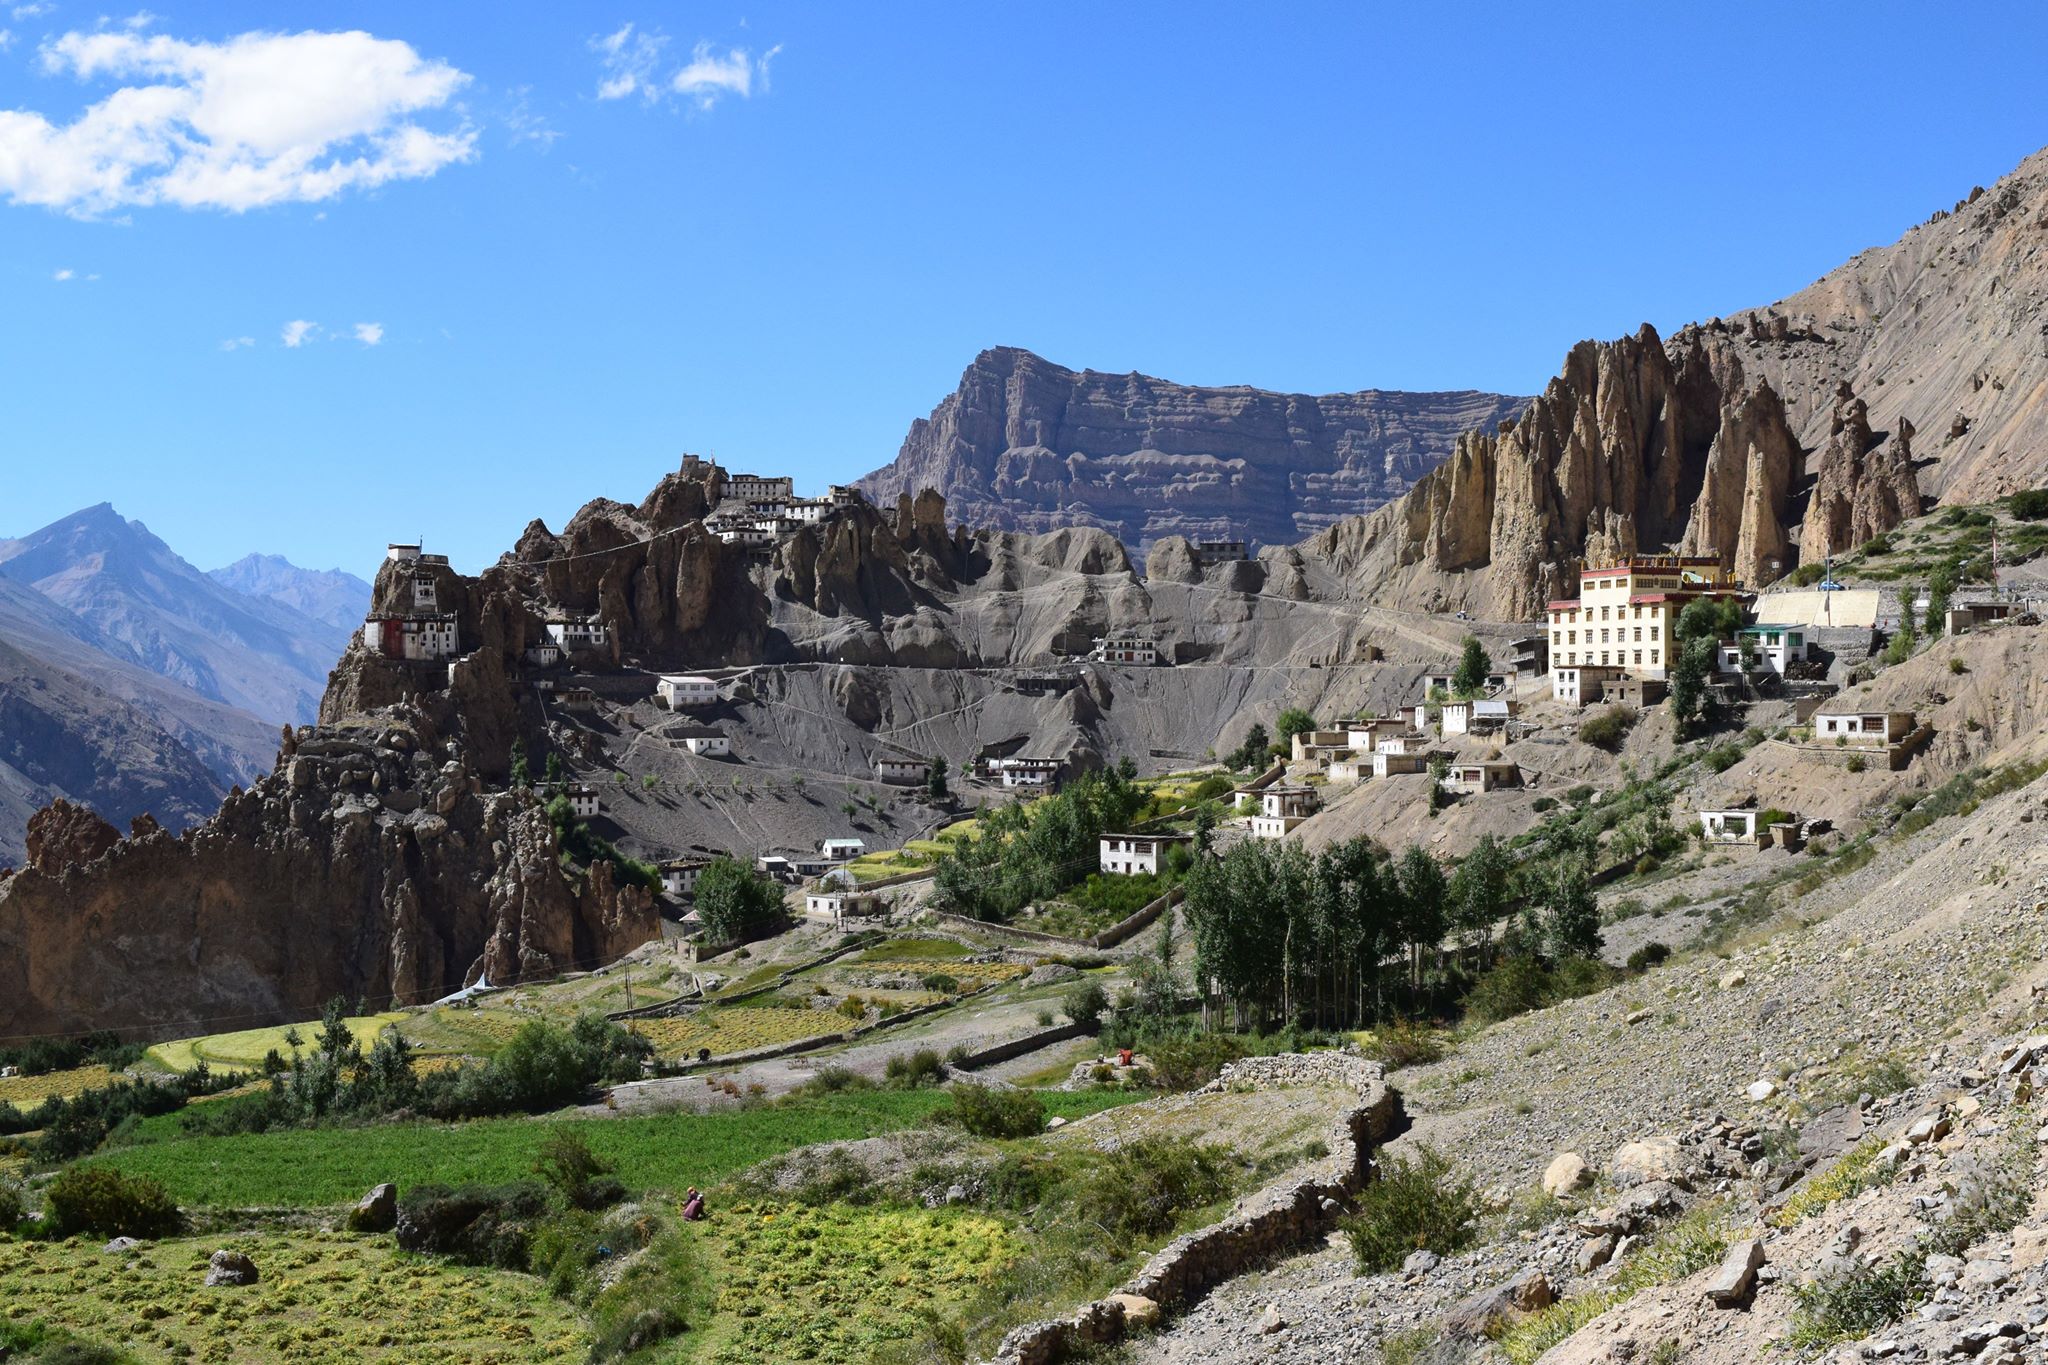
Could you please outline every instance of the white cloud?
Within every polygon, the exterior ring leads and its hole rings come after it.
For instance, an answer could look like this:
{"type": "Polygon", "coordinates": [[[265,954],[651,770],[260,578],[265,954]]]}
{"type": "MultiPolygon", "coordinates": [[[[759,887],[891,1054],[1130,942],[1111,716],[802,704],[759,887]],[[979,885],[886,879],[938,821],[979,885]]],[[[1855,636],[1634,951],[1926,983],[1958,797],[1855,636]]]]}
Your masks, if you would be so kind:
{"type": "Polygon", "coordinates": [[[515,101],[502,115],[513,145],[532,144],[544,153],[565,134],[550,126],[545,116],[533,111],[530,105],[531,86],[521,86],[509,91],[515,101]]]}
{"type": "Polygon", "coordinates": [[[366,347],[374,347],[381,343],[384,335],[384,327],[380,322],[356,323],[352,330],[356,340],[366,347]]]}
{"type": "Polygon", "coordinates": [[[255,345],[254,338],[249,336],[242,336],[222,340],[219,345],[220,349],[225,352],[232,352],[239,349],[250,348],[255,345]]]}
{"type": "Polygon", "coordinates": [[[53,281],[62,282],[68,281],[74,278],[74,271],[69,268],[59,268],[53,272],[52,277],[53,281]]]}
{"type": "Polygon", "coordinates": [[[768,89],[769,64],[783,50],[779,44],[756,59],[747,47],[718,50],[707,40],[694,44],[688,63],[664,78],[656,76],[667,35],[641,31],[629,22],[613,33],[590,39],[589,47],[599,54],[603,68],[597,98],[608,101],[636,94],[649,104],[679,94],[706,111],[728,95],[750,98],[755,91],[768,89]]]}
{"type": "Polygon", "coordinates": [[[55,5],[50,3],[26,3],[12,6],[11,17],[17,21],[39,17],[54,10],[55,5]]]}
{"type": "Polygon", "coordinates": [[[629,22],[613,33],[589,39],[589,47],[599,54],[603,72],[598,89],[598,98],[602,100],[620,99],[637,93],[650,102],[660,97],[660,87],[653,75],[667,36],[635,31],[635,25],[629,22]]]}
{"type": "Polygon", "coordinates": [[[443,61],[423,59],[409,44],[360,32],[246,33],[215,44],[144,35],[133,27],[145,13],[120,30],[66,33],[40,48],[42,69],[81,80],[129,80],[65,125],[28,110],[0,110],[0,197],[88,216],[131,204],[242,210],[285,202],[326,200],[348,190],[425,177],[475,156],[476,131],[466,125],[436,132],[413,120],[414,114],[446,108],[471,77],[443,61]]]}
{"type": "Polygon", "coordinates": [[[285,323],[280,334],[284,347],[296,349],[305,344],[308,340],[315,339],[319,330],[317,324],[306,320],[293,320],[285,323]]]}
{"type": "Polygon", "coordinates": [[[14,38],[13,32],[5,29],[0,29],[0,53],[11,48],[14,38]]]}

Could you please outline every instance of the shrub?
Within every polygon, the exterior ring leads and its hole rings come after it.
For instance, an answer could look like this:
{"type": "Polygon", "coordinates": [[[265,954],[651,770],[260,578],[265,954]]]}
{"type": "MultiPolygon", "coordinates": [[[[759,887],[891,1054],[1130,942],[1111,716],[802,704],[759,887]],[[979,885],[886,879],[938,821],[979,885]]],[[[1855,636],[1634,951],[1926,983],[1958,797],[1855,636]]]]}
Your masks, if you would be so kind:
{"type": "Polygon", "coordinates": [[[1867,766],[1865,758],[1859,754],[1849,756],[1845,765],[1847,771],[1853,774],[1859,774],[1865,771],[1867,766]]]}
{"type": "Polygon", "coordinates": [[[1034,1091],[1003,1089],[970,1084],[955,1084],[949,1088],[950,1106],[937,1112],[939,1120],[956,1124],[970,1135],[985,1138],[1015,1138],[1033,1135],[1043,1130],[1045,1119],[1044,1101],[1034,1091]]]}
{"type": "Polygon", "coordinates": [[[925,989],[945,995],[959,994],[960,986],[958,979],[949,974],[941,972],[933,972],[925,975],[920,983],[925,989]]]}
{"type": "Polygon", "coordinates": [[[1454,1173],[1451,1161],[1433,1148],[1423,1147],[1412,1161],[1393,1156],[1381,1161],[1376,1177],[1358,1196],[1358,1213],[1343,1224],[1361,1274],[1379,1273],[1399,1267],[1407,1256],[1420,1249],[1447,1256],[1472,1242],[1481,1199],[1473,1182],[1454,1173]]]}
{"type": "Polygon", "coordinates": [[[1809,587],[1819,582],[1824,575],[1824,564],[1816,562],[1811,562],[1798,565],[1789,576],[1790,583],[1796,587],[1809,587]]]}
{"type": "Polygon", "coordinates": [[[1107,1155],[1075,1184],[1074,1203],[1116,1246],[1159,1236],[1172,1231],[1181,1213],[1216,1202],[1230,1193],[1231,1154],[1227,1148],[1177,1138],[1149,1137],[1136,1138],[1107,1155]]]}
{"type": "Polygon", "coordinates": [[[152,1238],[175,1234],[183,1223],[175,1201],[161,1184],[147,1176],[127,1176],[108,1167],[74,1166],[60,1172],[46,1194],[46,1214],[59,1233],[91,1233],[100,1235],[152,1238]]]}
{"type": "Polygon", "coordinates": [[[938,1052],[929,1048],[920,1048],[909,1054],[898,1054],[889,1058],[885,1066],[885,1077],[894,1088],[915,1089],[935,1086],[943,1082],[946,1076],[946,1068],[938,1052]]]}
{"type": "Polygon", "coordinates": [[[1439,1037],[1426,1026],[1399,1018],[1375,1028],[1371,1042],[1362,1049],[1366,1055],[1380,1061],[1390,1070],[1431,1063],[1442,1058],[1445,1050],[1439,1037]]]}
{"type": "Polygon", "coordinates": [[[1670,946],[1660,941],[1654,941],[1635,949],[1627,958],[1627,966],[1630,971],[1642,972],[1667,960],[1671,954],[1670,946]]]}
{"type": "Polygon", "coordinates": [[[1171,1091],[1182,1091],[1195,1089],[1215,1079],[1224,1065],[1245,1055],[1245,1048],[1233,1039],[1219,1035],[1199,1034],[1183,1038],[1164,1038],[1148,1042],[1144,1049],[1152,1064],[1154,1077],[1159,1088],[1171,1091]]]}
{"type": "Polygon", "coordinates": [[[1577,732],[1580,742],[1612,752],[1618,750],[1635,723],[1638,715],[1633,709],[1624,705],[1610,706],[1581,722],[1577,732]]]}
{"type": "Polygon", "coordinates": [[[2048,489],[2019,491],[2011,496],[2008,504],[2013,517],[2022,520],[2037,520],[2048,518],[2048,489]]]}
{"type": "Polygon", "coordinates": [[[1579,784],[1569,789],[1564,796],[1565,801],[1574,805],[1581,805],[1593,800],[1596,795],[1596,789],[1588,784],[1579,784]]]}
{"type": "Polygon", "coordinates": [[[1066,991],[1062,998],[1062,1010],[1072,1022],[1085,1028],[1096,1028],[1109,1002],[1099,981],[1088,979],[1077,983],[1066,991]]]}
{"type": "Polygon", "coordinates": [[[11,1185],[0,1184],[0,1234],[11,1234],[25,1216],[25,1209],[20,1192],[11,1185]]]}
{"type": "Polygon", "coordinates": [[[615,1166],[593,1154],[583,1136],[570,1128],[562,1127],[554,1130],[544,1141],[539,1155],[533,1165],[533,1171],[559,1192],[569,1204],[579,1209],[592,1210],[605,1207],[623,1198],[623,1188],[617,1180],[610,1178],[615,1166]]]}
{"type": "Polygon", "coordinates": [[[1916,1248],[1877,1265],[1823,1275],[1810,1284],[1793,1286],[1797,1304],[1785,1342],[1796,1349],[1811,1349],[1867,1335],[1903,1318],[1929,1291],[1925,1268],[1926,1251],[1916,1248]]]}
{"type": "Polygon", "coordinates": [[[1216,773],[1206,777],[1192,788],[1188,794],[1190,802],[1198,802],[1216,799],[1230,792],[1236,784],[1228,774],[1216,773]]]}
{"type": "Polygon", "coordinates": [[[525,1271],[529,1265],[529,1245],[533,1232],[547,1212],[548,1202],[545,1187],[530,1182],[494,1188],[471,1185],[455,1189],[437,1185],[417,1186],[401,1195],[396,1231],[397,1243],[402,1250],[443,1255],[471,1264],[525,1271]]]}

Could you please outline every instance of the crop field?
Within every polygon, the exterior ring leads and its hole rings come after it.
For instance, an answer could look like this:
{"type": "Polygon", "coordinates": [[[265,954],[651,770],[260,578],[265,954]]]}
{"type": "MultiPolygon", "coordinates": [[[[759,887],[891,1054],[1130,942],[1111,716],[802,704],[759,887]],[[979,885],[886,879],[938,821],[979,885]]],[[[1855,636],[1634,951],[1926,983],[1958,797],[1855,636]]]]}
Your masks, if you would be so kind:
{"type": "MultiPolygon", "coordinates": [[[[275,1050],[288,1062],[292,1051],[284,1036],[292,1026],[279,1026],[204,1036],[158,1044],[147,1050],[146,1057],[173,1072],[192,1071],[202,1060],[214,1069],[251,1070],[260,1067],[268,1051],[275,1050]]],[[[408,1017],[405,1013],[394,1012],[350,1018],[344,1022],[358,1040],[366,1049],[385,1028],[408,1017]]],[[[303,1048],[313,1048],[319,1024],[315,1021],[296,1025],[303,1048]]]]}
{"type": "Polygon", "coordinates": [[[474,1010],[459,1006],[442,1006],[407,1016],[400,1029],[408,1041],[422,1052],[449,1055],[489,1056],[507,1043],[518,1030],[537,1016],[503,1008],[481,1007],[474,1010]]]}
{"type": "Polygon", "coordinates": [[[719,1212],[709,1242],[721,1268],[716,1320],[708,1326],[713,1365],[746,1365],[766,1361],[805,1360],[826,1363],[867,1361],[882,1344],[909,1336],[918,1321],[917,1307],[932,1299],[955,1296],[993,1279],[1020,1254],[1020,1242],[1003,1223],[983,1215],[943,1209],[744,1204],[719,1212]]]}
{"type": "Polygon", "coordinates": [[[866,970],[850,969],[844,974],[855,977],[864,977],[871,974],[893,978],[908,977],[921,978],[926,975],[939,974],[949,976],[959,982],[963,990],[970,990],[1027,975],[1029,969],[1021,964],[1008,962],[979,963],[957,960],[917,959],[913,958],[865,964],[866,970]]]}
{"type": "Polygon", "coordinates": [[[67,1070],[50,1072],[35,1076],[19,1076],[0,1079],[0,1103],[8,1103],[23,1109],[32,1109],[52,1095],[73,1096],[85,1090],[103,1087],[118,1077],[116,1073],[102,1066],[88,1066],[67,1070]]]}
{"type": "Polygon", "coordinates": [[[104,1255],[96,1239],[59,1242],[0,1242],[0,1283],[7,1285],[0,1316],[63,1327],[151,1362],[188,1358],[204,1362],[329,1362],[388,1361],[539,1362],[582,1357],[589,1335],[571,1307],[550,1297],[539,1279],[467,1268],[398,1253],[389,1241],[318,1232],[281,1232],[177,1239],[145,1244],[136,1256],[104,1255]],[[203,1282],[208,1257],[222,1246],[248,1254],[260,1269],[260,1282],[250,1286],[205,1288],[203,1282]]]}
{"type": "Polygon", "coordinates": [[[865,950],[844,960],[857,963],[886,962],[896,963],[964,958],[972,952],[966,945],[950,939],[895,939],[865,950]]]}
{"type": "Polygon", "coordinates": [[[707,1047],[714,1057],[844,1032],[855,1026],[852,1020],[832,1010],[743,1005],[703,1010],[692,1016],[634,1021],[634,1030],[651,1041],[659,1052],[667,1056],[692,1055],[707,1047]]]}
{"type": "MultiPolygon", "coordinates": [[[[143,1121],[136,1146],[114,1149],[93,1162],[155,1177],[186,1207],[329,1207],[353,1202],[376,1183],[504,1183],[531,1178],[533,1163],[554,1124],[530,1119],[490,1119],[461,1124],[380,1124],[356,1128],[292,1129],[232,1136],[185,1137],[174,1113],[143,1121]]],[[[772,1156],[814,1143],[868,1137],[917,1125],[947,1100],[939,1090],[877,1091],[843,1093],[813,1100],[699,1115],[685,1112],[626,1118],[571,1120],[596,1154],[617,1166],[616,1176],[632,1191],[709,1185],[772,1156]]],[[[1043,1092],[1048,1114],[1076,1119],[1129,1100],[1110,1092],[1043,1092]]]]}

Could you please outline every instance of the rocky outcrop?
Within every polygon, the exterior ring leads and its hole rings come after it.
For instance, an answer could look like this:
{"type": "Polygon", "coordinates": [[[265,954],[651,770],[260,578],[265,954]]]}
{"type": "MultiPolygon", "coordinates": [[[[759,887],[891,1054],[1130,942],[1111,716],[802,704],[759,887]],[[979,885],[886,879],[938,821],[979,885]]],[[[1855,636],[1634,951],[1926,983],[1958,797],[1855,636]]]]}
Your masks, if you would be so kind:
{"type": "Polygon", "coordinates": [[[1780,400],[1768,384],[1749,382],[1739,362],[1690,332],[1666,345],[1648,325],[1632,338],[1575,346],[1560,373],[1516,421],[1462,438],[1450,459],[1397,504],[1327,531],[1301,548],[1378,599],[1428,609],[1458,605],[1488,619],[1525,620],[1539,616],[1547,598],[1574,593],[1577,565],[1664,547],[1714,556],[1752,582],[1766,581],[1790,565],[1786,514],[1803,459],[1780,400]]]}
{"type": "Polygon", "coordinates": [[[1845,383],[1839,386],[1828,440],[1811,462],[1815,480],[1800,538],[1801,559],[1811,560],[1848,551],[1919,512],[1921,503],[1911,444],[1915,428],[1903,417],[1888,441],[1871,432],[1866,405],[1845,383]]]}
{"type": "Polygon", "coordinates": [[[1398,495],[1446,456],[1459,433],[1512,415],[1526,400],[1480,392],[1416,393],[1376,391],[1320,396],[1281,394],[1247,387],[1197,388],[1148,377],[1068,370],[1018,348],[982,351],[930,417],[914,422],[894,463],[862,479],[860,487],[879,502],[926,487],[943,494],[954,515],[973,524],[1041,533],[1076,525],[1103,528],[1140,552],[1169,534],[1289,544],[1344,517],[1370,510],[1398,495]]]}
{"type": "Polygon", "coordinates": [[[207,1031],[221,1017],[257,1024],[311,1017],[333,996],[416,1004],[484,980],[500,985],[612,959],[659,932],[650,894],[616,886],[602,863],[574,881],[562,872],[553,827],[533,795],[485,791],[457,742],[436,739],[430,726],[399,711],[374,728],[304,730],[273,773],[227,800],[214,818],[178,838],[144,825],[126,841],[86,811],[54,808],[34,821],[32,864],[0,884],[0,939],[11,946],[0,966],[0,1034],[70,1033],[105,1027],[154,1037],[207,1031]]]}

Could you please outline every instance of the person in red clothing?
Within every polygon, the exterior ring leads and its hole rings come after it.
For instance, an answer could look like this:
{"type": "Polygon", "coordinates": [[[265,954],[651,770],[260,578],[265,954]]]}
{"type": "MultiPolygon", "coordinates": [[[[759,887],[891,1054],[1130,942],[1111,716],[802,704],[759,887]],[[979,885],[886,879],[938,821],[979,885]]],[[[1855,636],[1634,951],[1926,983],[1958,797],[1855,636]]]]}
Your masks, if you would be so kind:
{"type": "Polygon", "coordinates": [[[1118,1066],[1127,1068],[1133,1064],[1133,1051],[1129,1048],[1121,1048],[1118,1053],[1118,1066]]]}
{"type": "Polygon", "coordinates": [[[699,1221],[706,1217],[704,1209],[704,1196],[694,1187],[690,1187],[686,1194],[686,1199],[681,1211],[681,1217],[686,1221],[699,1221]]]}

